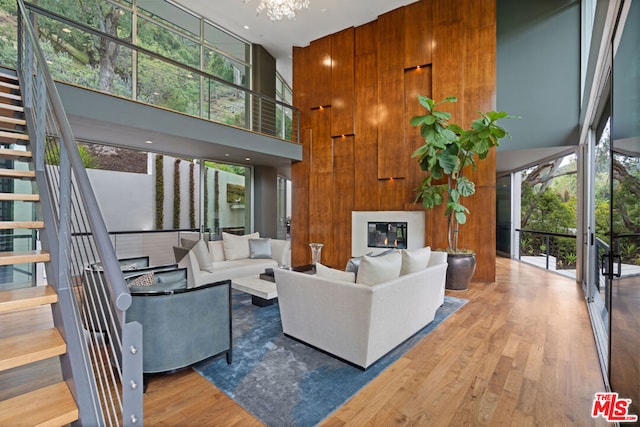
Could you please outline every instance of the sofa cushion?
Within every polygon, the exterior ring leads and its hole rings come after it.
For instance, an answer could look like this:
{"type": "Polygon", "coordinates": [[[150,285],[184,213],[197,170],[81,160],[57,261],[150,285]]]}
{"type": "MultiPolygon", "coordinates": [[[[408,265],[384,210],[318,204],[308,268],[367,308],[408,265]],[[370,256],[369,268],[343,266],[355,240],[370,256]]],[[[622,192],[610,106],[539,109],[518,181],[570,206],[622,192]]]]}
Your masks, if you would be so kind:
{"type": "Polygon", "coordinates": [[[249,239],[260,238],[259,233],[254,233],[246,235],[240,236],[224,232],[222,234],[224,247],[225,257],[226,260],[236,260],[249,258],[250,254],[249,239]]]}
{"type": "Polygon", "coordinates": [[[316,263],[316,273],[318,277],[325,278],[353,283],[355,283],[356,275],[354,272],[341,271],[336,269],[330,268],[319,263],[316,263]]]}
{"type": "Polygon", "coordinates": [[[254,259],[272,259],[271,238],[259,238],[257,239],[249,239],[249,244],[250,254],[249,258],[254,259]]]}
{"type": "Polygon", "coordinates": [[[426,248],[413,249],[409,250],[404,248],[401,252],[402,254],[402,265],[400,275],[410,274],[424,269],[428,266],[431,253],[431,247],[424,247],[426,248]]]}
{"type": "Polygon", "coordinates": [[[370,285],[372,285],[399,278],[402,264],[402,257],[401,253],[396,251],[387,255],[375,257],[365,255],[361,260],[356,279],[356,283],[370,285]]]}
{"type": "Polygon", "coordinates": [[[200,270],[203,270],[209,272],[213,272],[214,270],[211,257],[209,253],[207,244],[202,240],[198,240],[191,250],[193,251],[196,256],[200,270]]]}
{"type": "Polygon", "coordinates": [[[221,239],[216,241],[208,241],[209,251],[210,255],[213,262],[218,262],[225,261],[224,243],[221,239]]]}

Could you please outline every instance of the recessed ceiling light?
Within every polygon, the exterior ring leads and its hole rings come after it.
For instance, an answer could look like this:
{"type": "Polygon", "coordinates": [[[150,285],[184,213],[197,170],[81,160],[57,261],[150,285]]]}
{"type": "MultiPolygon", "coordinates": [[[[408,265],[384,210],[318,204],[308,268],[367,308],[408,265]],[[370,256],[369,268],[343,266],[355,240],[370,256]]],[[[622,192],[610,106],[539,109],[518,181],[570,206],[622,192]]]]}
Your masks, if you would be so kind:
{"type": "Polygon", "coordinates": [[[249,157],[245,157],[246,162],[247,161],[250,161],[252,159],[249,157]]]}
{"type": "Polygon", "coordinates": [[[229,153],[225,153],[225,157],[229,157],[231,155],[229,153]]]}
{"type": "Polygon", "coordinates": [[[150,144],[152,144],[154,142],[150,140],[146,140],[145,143],[150,144]]]}
{"type": "Polygon", "coordinates": [[[251,28],[247,25],[244,25],[244,29],[248,30],[251,28]]]}

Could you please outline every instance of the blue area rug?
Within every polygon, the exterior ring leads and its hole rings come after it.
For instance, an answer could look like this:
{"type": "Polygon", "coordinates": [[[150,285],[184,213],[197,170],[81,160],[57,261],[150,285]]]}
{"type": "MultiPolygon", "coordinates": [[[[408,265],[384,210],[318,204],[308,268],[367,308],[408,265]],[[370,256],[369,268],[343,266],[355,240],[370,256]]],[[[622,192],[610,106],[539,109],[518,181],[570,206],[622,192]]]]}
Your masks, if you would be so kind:
{"type": "Polygon", "coordinates": [[[251,296],[234,291],[233,296],[233,363],[228,366],[224,357],[201,362],[193,368],[261,421],[268,426],[314,426],[327,417],[452,314],[466,303],[465,299],[446,296],[443,306],[438,309],[434,321],[364,371],[285,336],[282,332],[278,304],[261,308],[251,305],[251,296]]]}

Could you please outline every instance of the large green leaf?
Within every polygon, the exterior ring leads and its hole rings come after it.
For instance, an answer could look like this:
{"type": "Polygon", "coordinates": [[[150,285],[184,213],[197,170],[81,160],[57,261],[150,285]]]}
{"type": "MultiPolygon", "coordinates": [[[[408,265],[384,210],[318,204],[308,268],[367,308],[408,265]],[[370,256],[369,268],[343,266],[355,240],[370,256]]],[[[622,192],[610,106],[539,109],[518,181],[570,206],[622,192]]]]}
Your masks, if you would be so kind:
{"type": "Polygon", "coordinates": [[[466,177],[460,177],[457,182],[457,189],[459,192],[461,196],[466,197],[473,195],[475,192],[475,184],[472,182],[466,177]]]}
{"type": "Polygon", "coordinates": [[[457,155],[447,154],[443,154],[438,157],[438,162],[446,174],[450,174],[458,170],[459,160],[457,155]]]}
{"type": "Polygon", "coordinates": [[[418,95],[418,99],[420,104],[429,111],[432,111],[434,105],[434,101],[431,99],[427,97],[422,95],[418,95]]]}
{"type": "Polygon", "coordinates": [[[466,222],[466,214],[463,212],[456,212],[455,215],[456,219],[459,224],[465,224],[466,222]]]}

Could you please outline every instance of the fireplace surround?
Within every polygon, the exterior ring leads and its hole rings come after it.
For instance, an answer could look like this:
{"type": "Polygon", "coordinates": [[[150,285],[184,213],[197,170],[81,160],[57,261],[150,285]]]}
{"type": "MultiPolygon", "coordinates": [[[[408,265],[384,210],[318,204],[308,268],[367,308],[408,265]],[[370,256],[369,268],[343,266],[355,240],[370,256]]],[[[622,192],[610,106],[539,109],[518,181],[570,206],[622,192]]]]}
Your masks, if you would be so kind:
{"type": "Polygon", "coordinates": [[[392,248],[405,249],[413,249],[425,247],[425,211],[352,211],[352,256],[359,256],[370,253],[381,253],[392,248]],[[387,242],[383,242],[386,236],[387,242]]]}

